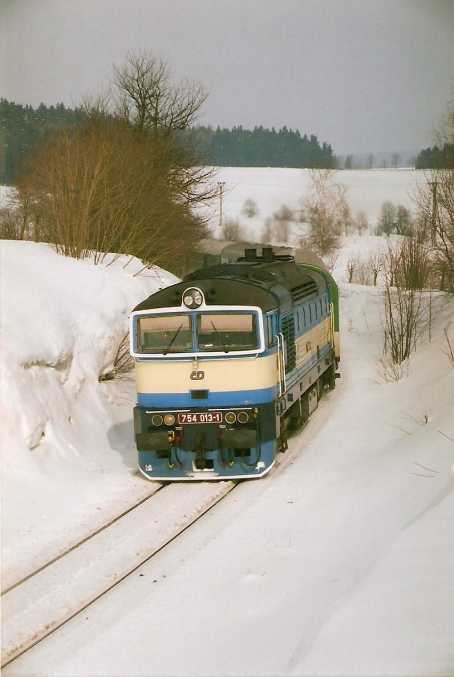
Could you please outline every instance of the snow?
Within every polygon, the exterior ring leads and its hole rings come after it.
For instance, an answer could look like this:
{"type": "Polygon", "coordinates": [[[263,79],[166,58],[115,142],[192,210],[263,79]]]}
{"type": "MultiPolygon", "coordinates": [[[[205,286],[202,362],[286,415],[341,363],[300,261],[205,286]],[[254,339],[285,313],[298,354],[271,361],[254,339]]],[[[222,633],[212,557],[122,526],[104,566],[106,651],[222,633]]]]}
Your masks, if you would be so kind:
{"type": "Polygon", "coordinates": [[[126,332],[130,309],[151,292],[177,279],[156,267],[135,276],[143,266],[137,259],[107,257],[104,265],[93,265],[89,260],[76,260],[58,255],[49,245],[29,242],[2,241],[0,245],[1,277],[1,324],[2,350],[0,358],[2,381],[0,404],[2,415],[1,439],[3,478],[3,585],[8,586],[50,557],[55,556],[79,535],[83,535],[120,507],[139,499],[152,488],[135,475],[136,464],[130,420],[135,395],[132,377],[99,384],[98,377],[111,369],[117,347],[126,332]],[[24,495],[29,505],[24,509],[24,495]]]}
{"type": "MultiPolygon", "coordinates": [[[[170,676],[247,675],[448,677],[454,675],[454,531],[451,526],[454,507],[454,369],[448,357],[444,328],[454,340],[454,298],[434,293],[432,336],[423,335],[406,372],[397,383],[382,362],[382,301],[380,288],[347,284],[344,271],[349,256],[365,257],[388,246],[384,238],[365,236],[346,238],[333,269],[341,289],[342,376],[301,433],[290,440],[289,451],[266,479],[242,483],[188,530],[95,603],[4,669],[5,676],[170,676]]],[[[10,584],[69,544],[158,487],[135,475],[135,451],[131,433],[132,381],[98,382],[98,374],[109,367],[114,345],[125,329],[128,310],[152,289],[172,279],[160,270],[159,279],[136,277],[123,260],[106,267],[59,257],[44,244],[2,242],[2,315],[2,429],[5,581],[10,584]]],[[[236,216],[249,196],[257,201],[260,216],[250,226],[252,234],[283,203],[297,207],[306,172],[294,170],[220,169],[220,178],[226,180],[225,215],[236,216]]],[[[340,171],[339,176],[349,183],[354,209],[365,209],[371,221],[385,199],[406,204],[418,173],[407,170],[340,171]]],[[[177,517],[172,503],[150,522],[146,540],[152,541],[177,517]]],[[[147,522],[145,509],[130,532],[134,539],[147,522]]],[[[104,565],[111,546],[90,557],[104,565]]],[[[50,606],[67,607],[68,590],[50,606]]],[[[193,489],[181,485],[177,494],[182,498],[193,489]]],[[[121,546],[114,556],[122,563],[121,546]]]]}
{"type": "Polygon", "coordinates": [[[342,286],[343,313],[345,326],[343,376],[335,392],[328,395],[304,431],[291,440],[290,459],[264,480],[242,484],[185,534],[106,595],[5,670],[5,676],[49,674],[61,676],[78,675],[263,675],[450,676],[453,669],[454,538],[452,529],[454,444],[439,432],[454,438],[452,403],[454,396],[454,372],[444,352],[442,329],[454,314],[454,301],[440,297],[432,342],[424,344],[412,363],[409,376],[396,384],[383,381],[377,368],[381,339],[379,314],[380,298],[377,289],[342,286]]]}
{"type": "MultiPolygon", "coordinates": [[[[247,237],[260,239],[266,219],[271,217],[282,205],[286,205],[298,214],[302,206],[302,201],[311,189],[310,169],[221,167],[216,169],[216,181],[224,182],[223,195],[223,222],[228,219],[238,220],[245,231],[247,237]],[[256,202],[258,209],[257,215],[250,218],[242,213],[246,199],[251,199],[256,202]]],[[[382,203],[388,201],[407,207],[410,211],[414,210],[414,199],[418,187],[424,180],[425,172],[411,169],[377,169],[375,170],[344,170],[335,172],[333,181],[345,187],[347,200],[354,216],[360,209],[367,214],[371,230],[376,226],[382,203]]],[[[215,204],[210,215],[210,224],[215,233],[219,234],[219,204],[215,204]]],[[[294,224],[291,229],[294,239],[298,238],[302,231],[302,224],[294,224]]]]}
{"type": "Polygon", "coordinates": [[[8,620],[2,634],[2,660],[11,660],[14,656],[33,644],[94,600],[136,568],[189,526],[233,488],[233,482],[205,483],[192,483],[186,488],[176,483],[164,487],[157,494],[117,520],[107,529],[103,530],[6,594],[2,599],[2,612],[8,620]],[[148,529],[151,523],[154,529],[148,529]],[[107,551],[110,557],[105,557],[107,551]]]}

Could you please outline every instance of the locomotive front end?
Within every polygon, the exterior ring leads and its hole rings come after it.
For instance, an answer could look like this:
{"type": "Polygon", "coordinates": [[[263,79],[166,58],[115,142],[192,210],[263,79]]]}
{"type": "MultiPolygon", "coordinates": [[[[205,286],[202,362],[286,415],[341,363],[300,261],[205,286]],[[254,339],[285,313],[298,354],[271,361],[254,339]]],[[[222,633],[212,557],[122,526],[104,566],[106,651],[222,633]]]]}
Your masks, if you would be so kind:
{"type": "MultiPolygon", "coordinates": [[[[212,287],[183,286],[179,283],[174,290],[161,292],[162,301],[172,298],[180,304],[162,306],[156,300],[155,307],[136,308],[131,317],[131,352],[136,361],[137,405],[134,410],[134,428],[141,472],[149,479],[170,480],[220,479],[263,476],[272,466],[276,451],[276,420],[275,405],[278,379],[276,353],[267,346],[263,308],[259,305],[227,304],[223,288],[216,294],[212,287]]],[[[229,291],[235,296],[238,288],[229,291]]]]}

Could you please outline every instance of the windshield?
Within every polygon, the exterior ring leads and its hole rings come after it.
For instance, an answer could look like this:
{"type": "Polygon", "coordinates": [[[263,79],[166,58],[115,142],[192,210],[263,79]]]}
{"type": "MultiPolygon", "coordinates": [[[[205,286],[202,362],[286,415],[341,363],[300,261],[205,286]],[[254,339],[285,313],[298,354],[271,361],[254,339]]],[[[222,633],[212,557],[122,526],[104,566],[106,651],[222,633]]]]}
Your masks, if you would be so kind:
{"type": "Polygon", "coordinates": [[[255,314],[249,313],[201,313],[197,315],[197,326],[198,350],[205,352],[224,352],[248,350],[253,350],[258,348],[258,339],[256,327],[256,319],[255,314]]]}
{"type": "Polygon", "coordinates": [[[192,352],[193,346],[192,338],[191,319],[188,314],[177,314],[173,315],[156,315],[143,317],[138,320],[138,351],[141,353],[158,353],[162,354],[173,353],[192,352]]]}
{"type": "Polygon", "coordinates": [[[211,312],[192,312],[142,316],[138,318],[137,327],[137,352],[144,354],[157,354],[192,353],[202,352],[211,353],[226,353],[234,351],[251,351],[259,349],[259,342],[256,313],[246,312],[227,313],[211,312]]]}

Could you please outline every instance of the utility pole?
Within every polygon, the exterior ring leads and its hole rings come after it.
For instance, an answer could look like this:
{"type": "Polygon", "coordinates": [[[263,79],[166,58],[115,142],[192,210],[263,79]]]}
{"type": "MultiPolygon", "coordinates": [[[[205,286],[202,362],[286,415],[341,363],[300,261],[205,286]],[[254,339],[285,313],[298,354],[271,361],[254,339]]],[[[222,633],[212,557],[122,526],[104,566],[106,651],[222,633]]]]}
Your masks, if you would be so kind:
{"type": "Polygon", "coordinates": [[[220,231],[222,231],[223,219],[223,194],[225,183],[225,181],[218,181],[217,184],[219,188],[219,199],[220,203],[219,212],[219,225],[220,231]]]}
{"type": "Polygon", "coordinates": [[[432,192],[432,203],[431,236],[431,241],[433,247],[436,243],[436,229],[437,207],[437,181],[431,181],[430,184],[432,192]]]}

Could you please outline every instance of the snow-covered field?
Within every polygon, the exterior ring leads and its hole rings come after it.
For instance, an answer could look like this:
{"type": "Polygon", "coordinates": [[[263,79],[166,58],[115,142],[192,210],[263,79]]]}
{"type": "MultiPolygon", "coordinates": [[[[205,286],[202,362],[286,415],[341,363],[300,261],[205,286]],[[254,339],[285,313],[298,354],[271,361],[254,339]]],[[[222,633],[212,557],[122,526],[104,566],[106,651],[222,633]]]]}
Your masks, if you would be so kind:
{"type": "MultiPolygon", "coordinates": [[[[348,237],[333,270],[341,283],[342,379],[324,400],[304,431],[290,441],[291,458],[264,480],[243,483],[182,536],[110,592],[6,668],[5,677],[30,676],[248,675],[450,677],[454,674],[454,471],[454,369],[448,357],[444,328],[454,341],[454,299],[441,294],[435,295],[432,339],[424,336],[406,374],[398,383],[388,380],[381,365],[382,341],[380,289],[345,284],[345,263],[350,255],[361,256],[386,245],[380,237],[348,237]]],[[[156,269],[134,278],[137,261],[124,268],[124,259],[104,267],[60,257],[44,244],[1,242],[1,390],[3,478],[3,578],[6,587],[151,491],[152,484],[136,476],[131,416],[135,390],[129,378],[100,383],[97,376],[110,368],[114,349],[125,330],[129,310],[149,292],[172,281],[171,275],[156,269]]],[[[225,215],[238,216],[246,197],[256,200],[260,216],[269,216],[283,203],[297,207],[303,171],[228,169],[219,175],[226,182],[225,215]]],[[[385,199],[404,204],[416,172],[377,170],[369,172],[341,172],[342,181],[351,178],[350,191],[372,222],[385,199]]]]}
{"type": "MultiPolygon", "coordinates": [[[[224,183],[223,190],[223,221],[230,219],[238,220],[248,237],[260,239],[266,219],[270,218],[284,204],[297,214],[301,209],[302,201],[311,189],[312,182],[310,170],[302,169],[272,168],[230,168],[224,167],[217,170],[217,180],[224,183]],[[250,219],[243,212],[244,204],[249,198],[257,204],[258,214],[250,219]]],[[[374,170],[363,170],[339,171],[334,174],[334,181],[345,187],[347,199],[354,217],[359,211],[364,211],[368,218],[371,230],[375,227],[383,202],[388,201],[406,206],[411,212],[414,208],[414,198],[417,192],[417,188],[424,180],[424,172],[411,169],[378,169],[374,170]]],[[[210,222],[214,230],[218,232],[219,216],[219,205],[215,204],[212,210],[210,222]]],[[[296,239],[301,232],[301,226],[296,226],[291,229],[296,239]]]]}

